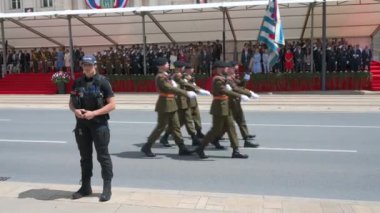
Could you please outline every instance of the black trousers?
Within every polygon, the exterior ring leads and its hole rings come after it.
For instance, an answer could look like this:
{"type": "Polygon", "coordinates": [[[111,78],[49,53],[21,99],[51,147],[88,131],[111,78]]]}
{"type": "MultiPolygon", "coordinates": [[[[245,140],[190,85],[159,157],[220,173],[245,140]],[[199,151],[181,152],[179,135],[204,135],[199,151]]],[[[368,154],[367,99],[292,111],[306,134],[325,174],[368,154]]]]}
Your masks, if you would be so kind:
{"type": "Polygon", "coordinates": [[[88,120],[78,120],[74,131],[75,133],[76,140],[80,154],[81,160],[80,160],[82,180],[90,179],[92,177],[93,161],[92,163],[93,143],[97,153],[97,159],[101,166],[101,171],[103,180],[111,180],[113,176],[112,163],[110,155],[108,150],[108,146],[110,141],[110,132],[108,122],[104,121],[98,122],[94,120],[86,121],[88,120]]]}

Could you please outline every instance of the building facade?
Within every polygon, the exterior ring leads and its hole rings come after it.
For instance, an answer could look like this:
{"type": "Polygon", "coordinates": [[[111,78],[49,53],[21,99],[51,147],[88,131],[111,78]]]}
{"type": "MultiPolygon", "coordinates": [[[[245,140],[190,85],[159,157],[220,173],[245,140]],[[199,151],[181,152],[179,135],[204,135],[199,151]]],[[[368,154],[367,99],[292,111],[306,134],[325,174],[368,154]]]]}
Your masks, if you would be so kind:
{"type": "MultiPolygon", "coordinates": [[[[0,0],[0,12],[3,13],[28,12],[36,12],[58,10],[69,10],[84,9],[88,9],[85,0],[0,0]]],[[[222,2],[245,1],[243,0],[129,0],[127,7],[150,6],[164,5],[185,4],[189,4],[203,2],[205,1],[209,3],[222,2]]]]}

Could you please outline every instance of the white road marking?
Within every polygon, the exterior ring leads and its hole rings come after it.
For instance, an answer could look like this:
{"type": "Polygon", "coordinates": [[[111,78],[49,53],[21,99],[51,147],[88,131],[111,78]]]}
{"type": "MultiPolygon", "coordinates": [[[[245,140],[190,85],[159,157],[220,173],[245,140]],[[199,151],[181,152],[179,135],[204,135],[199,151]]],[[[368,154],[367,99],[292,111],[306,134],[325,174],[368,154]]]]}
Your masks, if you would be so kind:
{"type": "Polygon", "coordinates": [[[11,119],[0,119],[0,122],[6,122],[11,121],[11,119]]]}
{"type": "Polygon", "coordinates": [[[274,148],[264,147],[260,147],[258,148],[239,148],[242,149],[250,149],[261,150],[278,151],[294,151],[311,152],[327,152],[344,153],[356,153],[359,151],[355,150],[343,150],[325,149],[307,149],[289,148],[274,148]]]}
{"type": "Polygon", "coordinates": [[[6,139],[0,139],[0,142],[18,143],[49,143],[60,144],[64,144],[68,142],[65,141],[58,141],[42,140],[22,140],[6,139]]]}
{"type": "MultiPolygon", "coordinates": [[[[274,127],[301,127],[312,128],[310,127],[319,128],[354,128],[373,129],[380,129],[380,126],[363,126],[351,125],[353,126],[347,125],[307,125],[299,124],[301,125],[283,124],[246,124],[249,126],[255,126],[274,127]]],[[[156,124],[156,122],[143,122],[125,121],[110,121],[110,123],[121,124],[156,124]]],[[[211,123],[201,123],[204,125],[211,125],[211,123]]]]}

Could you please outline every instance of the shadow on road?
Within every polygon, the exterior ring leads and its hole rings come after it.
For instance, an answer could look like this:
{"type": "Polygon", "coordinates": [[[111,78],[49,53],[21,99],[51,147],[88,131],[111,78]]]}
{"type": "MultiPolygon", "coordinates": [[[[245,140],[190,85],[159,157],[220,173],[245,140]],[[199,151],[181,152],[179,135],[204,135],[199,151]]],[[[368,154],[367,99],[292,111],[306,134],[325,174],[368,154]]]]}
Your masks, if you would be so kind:
{"type": "MultiPolygon", "coordinates": [[[[32,189],[22,192],[18,195],[18,198],[32,198],[38,200],[43,200],[48,201],[46,200],[66,199],[71,200],[72,198],[72,194],[75,192],[71,191],[56,190],[41,188],[43,189],[32,189]]],[[[93,193],[90,197],[97,197],[101,194],[97,193],[93,193]]]]}

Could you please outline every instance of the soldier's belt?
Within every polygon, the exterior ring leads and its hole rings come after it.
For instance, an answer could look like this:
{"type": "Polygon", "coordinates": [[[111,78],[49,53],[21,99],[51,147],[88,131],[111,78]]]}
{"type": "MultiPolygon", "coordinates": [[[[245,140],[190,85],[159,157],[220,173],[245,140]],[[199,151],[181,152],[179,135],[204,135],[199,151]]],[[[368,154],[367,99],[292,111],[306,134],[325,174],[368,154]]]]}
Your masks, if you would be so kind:
{"type": "Polygon", "coordinates": [[[165,93],[159,93],[159,95],[160,97],[173,98],[175,97],[175,94],[165,93]]]}
{"type": "Polygon", "coordinates": [[[213,99],[216,100],[228,100],[228,96],[226,95],[222,95],[220,96],[214,96],[213,99]]]}

